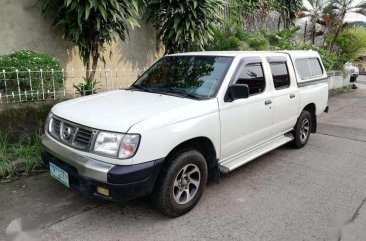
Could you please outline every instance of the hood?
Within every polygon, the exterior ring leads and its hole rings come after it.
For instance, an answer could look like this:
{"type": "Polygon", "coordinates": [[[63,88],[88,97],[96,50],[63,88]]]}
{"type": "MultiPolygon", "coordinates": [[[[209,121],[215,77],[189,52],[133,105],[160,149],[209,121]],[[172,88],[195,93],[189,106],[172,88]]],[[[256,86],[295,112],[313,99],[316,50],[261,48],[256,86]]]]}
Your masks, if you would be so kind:
{"type": "Polygon", "coordinates": [[[70,100],[55,105],[52,109],[52,113],[62,118],[78,124],[102,130],[118,132],[127,132],[135,124],[157,115],[180,109],[186,109],[183,107],[194,105],[200,101],[184,98],[166,95],[138,91],[126,90],[118,90],[70,100]]]}

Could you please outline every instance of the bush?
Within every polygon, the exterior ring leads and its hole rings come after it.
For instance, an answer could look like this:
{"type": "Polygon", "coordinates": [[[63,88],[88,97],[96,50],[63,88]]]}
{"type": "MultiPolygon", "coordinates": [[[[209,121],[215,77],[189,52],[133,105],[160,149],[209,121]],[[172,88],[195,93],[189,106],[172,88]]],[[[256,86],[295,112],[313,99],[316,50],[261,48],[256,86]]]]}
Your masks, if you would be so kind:
{"type": "Polygon", "coordinates": [[[241,47],[241,42],[239,38],[238,38],[232,34],[230,29],[229,28],[221,29],[217,28],[215,29],[214,30],[214,34],[213,41],[212,41],[204,48],[207,50],[221,51],[230,50],[241,50],[240,45],[241,47]]]}
{"type": "Polygon", "coordinates": [[[256,50],[269,50],[270,48],[269,42],[268,41],[263,34],[257,33],[251,33],[249,37],[247,38],[246,42],[251,49],[256,50]]]}
{"type": "Polygon", "coordinates": [[[286,29],[276,32],[272,32],[267,30],[255,31],[249,31],[245,30],[238,26],[228,21],[222,28],[215,29],[214,34],[214,40],[204,49],[209,50],[216,50],[218,51],[225,50],[285,50],[298,49],[299,47],[296,43],[295,38],[296,32],[301,28],[295,27],[291,29],[286,29]]]}
{"type": "Polygon", "coordinates": [[[222,28],[218,28],[214,30],[214,35],[213,40],[204,48],[207,50],[214,50],[218,51],[231,50],[268,50],[270,46],[268,41],[262,33],[258,32],[252,32],[244,30],[238,26],[230,23],[226,23],[222,28]]]}
{"type": "Polygon", "coordinates": [[[296,43],[295,38],[296,40],[295,36],[300,27],[293,27],[295,28],[288,29],[284,29],[276,32],[264,31],[263,32],[264,36],[268,39],[271,49],[278,50],[287,50],[298,49],[299,47],[296,43]]]}
{"type": "MultiPolygon", "coordinates": [[[[343,56],[349,60],[347,61],[352,61],[357,58],[357,52],[361,49],[366,48],[366,30],[363,28],[358,28],[345,28],[340,34],[336,40],[336,53],[343,56]]],[[[329,45],[331,40],[333,37],[331,36],[326,40],[329,45]]]]}
{"type": "MultiPolygon", "coordinates": [[[[53,90],[54,87],[57,90],[61,88],[63,81],[63,77],[61,71],[61,66],[60,61],[46,54],[39,53],[34,51],[19,51],[11,54],[7,55],[0,56],[0,71],[6,70],[6,75],[8,91],[18,91],[17,81],[17,77],[15,72],[17,69],[19,73],[18,77],[19,79],[21,91],[30,90],[30,80],[28,70],[34,71],[38,71],[42,69],[44,72],[42,77],[45,91],[49,90],[53,90]],[[55,72],[53,77],[51,72],[52,68],[55,72]],[[54,86],[53,87],[53,81],[54,79],[54,86]]],[[[31,77],[32,85],[33,90],[39,90],[42,88],[41,83],[41,78],[40,73],[32,73],[31,77]]],[[[4,81],[1,81],[0,88],[4,88],[4,81]]],[[[3,79],[5,77],[1,75],[0,79],[3,79]]]]}

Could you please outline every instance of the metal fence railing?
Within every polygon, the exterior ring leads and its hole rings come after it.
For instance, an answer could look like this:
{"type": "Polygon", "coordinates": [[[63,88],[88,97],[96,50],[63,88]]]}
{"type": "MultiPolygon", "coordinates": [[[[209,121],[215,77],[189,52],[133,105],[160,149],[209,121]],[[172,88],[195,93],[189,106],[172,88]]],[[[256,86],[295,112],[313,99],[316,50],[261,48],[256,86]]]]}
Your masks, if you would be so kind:
{"type": "Polygon", "coordinates": [[[59,71],[41,71],[43,70],[35,71],[17,71],[19,70],[8,72],[4,70],[0,70],[0,104],[7,103],[54,99],[73,98],[90,93],[97,93],[127,87],[136,80],[139,75],[143,73],[145,69],[99,69],[95,71],[95,81],[91,81],[89,85],[85,84],[85,78],[86,74],[85,70],[76,70],[72,69],[68,71],[63,70],[59,71]],[[79,90],[74,87],[79,85],[79,90]]]}

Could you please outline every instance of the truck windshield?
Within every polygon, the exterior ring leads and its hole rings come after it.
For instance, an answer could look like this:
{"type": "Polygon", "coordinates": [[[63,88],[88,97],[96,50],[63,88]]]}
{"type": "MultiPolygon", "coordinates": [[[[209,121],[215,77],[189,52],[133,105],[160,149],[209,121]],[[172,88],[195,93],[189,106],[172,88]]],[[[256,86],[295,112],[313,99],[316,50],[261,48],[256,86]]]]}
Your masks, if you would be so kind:
{"type": "Polygon", "coordinates": [[[178,95],[189,98],[198,99],[205,99],[213,97],[216,93],[233,59],[230,57],[206,56],[168,56],[161,59],[157,62],[140,77],[131,87],[143,91],[167,94],[178,95]]]}

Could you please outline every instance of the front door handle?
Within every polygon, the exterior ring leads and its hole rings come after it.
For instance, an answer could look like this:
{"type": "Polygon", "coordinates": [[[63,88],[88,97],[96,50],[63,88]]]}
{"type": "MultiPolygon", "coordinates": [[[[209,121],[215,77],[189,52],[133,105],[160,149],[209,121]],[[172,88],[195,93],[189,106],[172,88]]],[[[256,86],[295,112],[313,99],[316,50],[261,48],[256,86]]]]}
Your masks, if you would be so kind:
{"type": "Polygon", "coordinates": [[[295,94],[291,94],[290,97],[290,98],[294,98],[295,96],[295,94]]]}
{"type": "Polygon", "coordinates": [[[270,100],[266,100],[265,103],[265,105],[268,105],[272,103],[272,101],[270,100]]]}

